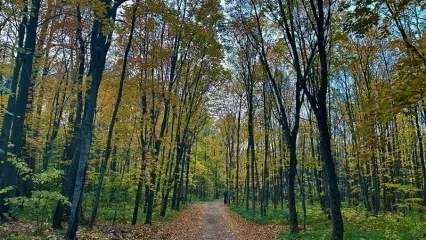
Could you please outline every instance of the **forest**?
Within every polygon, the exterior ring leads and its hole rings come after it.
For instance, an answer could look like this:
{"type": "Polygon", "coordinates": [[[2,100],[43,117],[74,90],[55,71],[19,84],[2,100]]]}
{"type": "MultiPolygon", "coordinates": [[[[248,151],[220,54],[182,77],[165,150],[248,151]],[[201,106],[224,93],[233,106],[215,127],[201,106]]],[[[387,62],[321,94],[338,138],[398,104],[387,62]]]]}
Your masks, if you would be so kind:
{"type": "Polygon", "coordinates": [[[277,239],[426,239],[426,171],[424,137],[426,133],[426,2],[422,0],[0,0],[0,239],[277,239]]]}

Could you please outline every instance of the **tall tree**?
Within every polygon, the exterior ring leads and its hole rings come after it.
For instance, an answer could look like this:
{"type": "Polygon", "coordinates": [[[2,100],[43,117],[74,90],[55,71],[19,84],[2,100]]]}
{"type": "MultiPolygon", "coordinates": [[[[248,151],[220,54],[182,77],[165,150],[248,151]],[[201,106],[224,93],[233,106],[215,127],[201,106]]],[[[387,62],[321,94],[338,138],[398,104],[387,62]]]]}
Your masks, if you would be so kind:
{"type": "MultiPolygon", "coordinates": [[[[33,68],[33,61],[36,45],[38,20],[40,8],[40,0],[33,0],[31,3],[32,8],[30,12],[31,13],[27,27],[23,51],[25,51],[22,55],[18,54],[15,67],[19,68],[20,62],[22,59],[22,67],[20,75],[18,91],[15,103],[10,103],[15,105],[12,109],[15,115],[13,120],[13,124],[11,129],[10,138],[11,147],[5,151],[6,154],[4,159],[7,159],[7,151],[16,157],[16,161],[20,161],[19,159],[23,157],[23,152],[22,152],[24,141],[24,125],[25,115],[27,111],[27,107],[29,95],[30,82],[32,78],[33,68]]],[[[10,158],[9,160],[4,163],[2,173],[2,189],[12,187],[6,194],[1,195],[0,204],[0,212],[4,213],[8,211],[8,206],[5,206],[5,198],[9,197],[13,197],[16,187],[17,174],[18,170],[10,158]]],[[[7,144],[8,140],[6,140],[8,133],[5,133],[4,140],[7,144]]],[[[4,129],[5,131],[9,131],[8,129],[4,129]]]]}
{"type": "Polygon", "coordinates": [[[77,147],[72,158],[78,158],[78,165],[70,214],[70,219],[66,236],[67,239],[74,239],[78,226],[81,203],[87,167],[87,163],[92,142],[92,134],[93,124],[97,101],[99,87],[102,80],[102,76],[105,66],[106,56],[110,47],[113,30],[110,28],[109,32],[105,29],[112,26],[107,26],[109,20],[115,21],[118,7],[126,0],[116,1],[111,5],[111,0],[103,0],[106,9],[94,9],[94,13],[99,18],[94,20],[92,28],[91,39],[91,82],[88,100],[78,137],[77,147]]]}
{"type": "Polygon", "coordinates": [[[301,83],[304,91],[317,120],[317,125],[320,136],[320,145],[321,159],[325,166],[329,196],[332,222],[332,239],[343,239],[343,235],[344,231],[339,188],[337,175],[331,147],[331,138],[328,124],[327,95],[327,91],[329,84],[329,64],[327,55],[330,36],[330,26],[333,8],[332,1],[325,2],[321,0],[316,1],[310,1],[309,10],[313,17],[312,26],[315,30],[319,60],[320,64],[319,81],[318,87],[314,85],[313,89],[318,89],[318,92],[313,92],[312,88],[310,89],[305,81],[301,83]]]}
{"type": "Polygon", "coordinates": [[[115,102],[113,111],[111,119],[109,126],[108,131],[107,143],[105,149],[104,158],[101,166],[99,175],[98,180],[98,184],[94,200],[93,208],[89,224],[89,227],[92,228],[96,218],[99,202],[99,200],[102,188],[105,171],[107,166],[111,151],[111,147],[112,137],[114,130],[115,123],[117,118],[117,115],[122,97],[124,83],[126,78],[128,57],[132,43],[136,19],[136,12],[138,8],[139,1],[136,1],[132,9],[131,17],[131,21],[130,32],[126,46],[124,54],[119,86],[117,93],[117,98],[115,102]]]}

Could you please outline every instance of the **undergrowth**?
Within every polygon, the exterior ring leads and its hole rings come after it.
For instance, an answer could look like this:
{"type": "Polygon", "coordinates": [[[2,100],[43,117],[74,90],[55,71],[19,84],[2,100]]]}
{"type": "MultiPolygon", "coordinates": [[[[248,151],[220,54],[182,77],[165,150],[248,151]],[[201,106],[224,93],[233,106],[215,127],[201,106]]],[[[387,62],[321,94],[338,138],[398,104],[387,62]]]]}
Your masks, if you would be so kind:
{"type": "MultiPolygon", "coordinates": [[[[426,217],[425,213],[415,211],[411,211],[404,216],[402,213],[382,213],[378,216],[367,216],[362,208],[355,208],[343,207],[342,212],[344,219],[344,239],[353,240],[372,239],[385,240],[411,240],[426,239],[426,217]]],[[[303,229],[303,217],[301,211],[301,203],[297,204],[300,233],[290,233],[287,227],[280,234],[282,239],[290,240],[303,239],[331,239],[331,223],[326,213],[316,206],[307,206],[306,230],[303,229]]],[[[256,215],[252,216],[252,209],[246,210],[245,206],[239,206],[231,205],[230,209],[252,222],[259,224],[280,224],[287,225],[288,221],[288,214],[286,208],[268,209],[266,216],[261,216],[259,206],[256,206],[256,215]]]]}

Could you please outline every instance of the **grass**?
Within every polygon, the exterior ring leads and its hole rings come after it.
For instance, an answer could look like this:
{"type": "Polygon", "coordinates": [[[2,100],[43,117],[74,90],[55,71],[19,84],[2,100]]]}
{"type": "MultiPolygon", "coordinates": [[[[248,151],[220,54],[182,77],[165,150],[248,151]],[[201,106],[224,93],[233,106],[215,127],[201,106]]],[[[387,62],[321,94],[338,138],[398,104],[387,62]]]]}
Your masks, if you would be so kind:
{"type": "MultiPolygon", "coordinates": [[[[345,207],[341,209],[344,219],[345,228],[344,239],[353,240],[369,239],[380,240],[384,239],[401,240],[409,240],[426,239],[426,217],[425,213],[420,213],[416,211],[411,211],[406,217],[399,213],[388,213],[382,214],[377,217],[367,217],[364,210],[360,208],[357,209],[345,207]]],[[[301,230],[298,234],[290,233],[288,229],[284,229],[281,233],[282,239],[290,240],[303,239],[331,239],[331,222],[320,208],[313,206],[308,206],[306,224],[306,231],[303,230],[303,222],[300,202],[297,207],[298,211],[299,225],[301,230]]],[[[286,225],[288,220],[287,210],[279,208],[278,210],[269,209],[265,217],[260,216],[259,208],[257,205],[257,211],[255,217],[251,213],[251,208],[248,212],[244,207],[237,207],[233,205],[229,208],[248,220],[260,224],[281,224],[286,225]]]]}
{"type": "Polygon", "coordinates": [[[259,208],[256,208],[256,215],[252,216],[252,210],[246,211],[245,206],[242,206],[230,205],[230,209],[237,213],[248,220],[252,222],[254,222],[258,224],[281,224],[283,225],[287,223],[288,213],[284,210],[280,208],[276,209],[277,210],[272,209],[268,209],[267,212],[266,216],[261,216],[259,208]]]}

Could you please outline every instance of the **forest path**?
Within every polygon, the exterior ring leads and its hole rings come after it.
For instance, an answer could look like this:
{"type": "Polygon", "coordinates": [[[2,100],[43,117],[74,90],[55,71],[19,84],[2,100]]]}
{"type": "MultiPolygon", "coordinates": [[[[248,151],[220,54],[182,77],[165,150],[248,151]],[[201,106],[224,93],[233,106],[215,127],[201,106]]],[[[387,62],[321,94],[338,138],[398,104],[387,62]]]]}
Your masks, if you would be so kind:
{"type": "Polygon", "coordinates": [[[279,239],[279,233],[285,226],[271,225],[263,225],[252,223],[243,218],[228,208],[219,200],[215,201],[209,202],[203,204],[204,210],[204,225],[197,239],[210,240],[252,240],[260,240],[279,239]]]}
{"type": "Polygon", "coordinates": [[[220,201],[216,201],[212,202],[204,203],[204,226],[200,236],[199,237],[200,239],[211,240],[226,240],[237,239],[233,232],[231,231],[227,221],[226,220],[220,205],[220,201]]]}
{"type": "MultiPolygon", "coordinates": [[[[285,227],[282,225],[262,225],[253,223],[248,221],[224,205],[222,201],[218,201],[194,203],[180,213],[172,222],[163,222],[151,225],[147,225],[142,223],[135,225],[130,225],[126,222],[118,222],[115,227],[110,227],[110,222],[99,222],[92,230],[81,227],[78,233],[78,239],[92,240],[96,239],[107,240],[190,240],[270,240],[279,238],[279,232],[285,227]]],[[[0,239],[9,239],[8,236],[15,236],[22,235],[22,229],[35,229],[38,227],[32,222],[28,222],[12,221],[12,222],[0,224],[0,239]]],[[[46,229],[45,236],[55,236],[55,239],[62,239],[59,232],[46,229]]]]}

